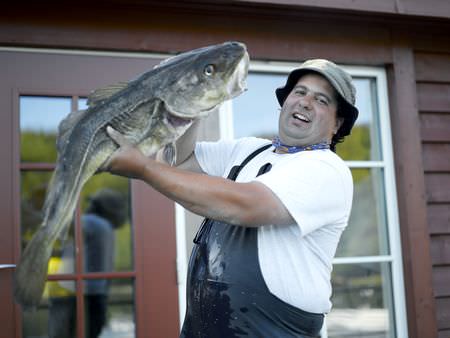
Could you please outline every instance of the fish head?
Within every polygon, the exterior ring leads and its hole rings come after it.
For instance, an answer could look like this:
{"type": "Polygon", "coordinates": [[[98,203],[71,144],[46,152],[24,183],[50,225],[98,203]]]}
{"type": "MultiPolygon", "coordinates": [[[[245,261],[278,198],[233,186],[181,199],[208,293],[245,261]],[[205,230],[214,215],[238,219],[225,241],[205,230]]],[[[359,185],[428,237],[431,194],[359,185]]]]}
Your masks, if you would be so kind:
{"type": "Polygon", "coordinates": [[[187,119],[193,119],[205,116],[225,101],[234,98],[246,90],[246,80],[248,72],[249,58],[245,45],[238,42],[227,42],[222,44],[198,49],[178,55],[162,62],[159,68],[166,68],[162,71],[167,72],[166,80],[171,82],[165,86],[165,90],[160,92],[158,96],[164,101],[169,113],[177,117],[187,119]]]}

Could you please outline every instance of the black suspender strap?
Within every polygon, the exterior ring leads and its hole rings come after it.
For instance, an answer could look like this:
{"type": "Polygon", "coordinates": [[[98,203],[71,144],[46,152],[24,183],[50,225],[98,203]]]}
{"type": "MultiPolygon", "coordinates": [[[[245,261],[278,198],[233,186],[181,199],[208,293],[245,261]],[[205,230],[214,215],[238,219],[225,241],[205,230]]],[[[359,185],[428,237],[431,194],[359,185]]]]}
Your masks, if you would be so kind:
{"type": "MultiPolygon", "coordinates": [[[[262,152],[272,146],[272,144],[267,144],[257,149],[245,158],[243,162],[239,165],[233,166],[230,171],[227,177],[229,179],[235,181],[237,177],[240,172],[244,167],[249,162],[255,157],[262,152]]],[[[209,227],[208,224],[212,220],[205,218],[202,223],[193,241],[195,244],[199,244],[204,236],[205,233],[209,227]]],[[[257,176],[266,172],[270,170],[272,164],[267,163],[259,171],[257,176]]]]}
{"type": "Polygon", "coordinates": [[[272,146],[272,144],[267,144],[257,149],[245,158],[243,162],[239,165],[233,166],[230,171],[227,178],[232,180],[235,181],[237,177],[240,172],[244,167],[246,165],[255,157],[262,152],[272,146]]]}

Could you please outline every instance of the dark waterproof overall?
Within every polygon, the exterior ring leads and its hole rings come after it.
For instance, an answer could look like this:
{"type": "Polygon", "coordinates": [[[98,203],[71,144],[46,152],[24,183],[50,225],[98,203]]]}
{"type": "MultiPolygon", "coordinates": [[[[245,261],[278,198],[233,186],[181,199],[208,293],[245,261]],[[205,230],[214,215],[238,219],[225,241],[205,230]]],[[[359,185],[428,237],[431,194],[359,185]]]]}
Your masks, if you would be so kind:
{"type": "MultiPolygon", "coordinates": [[[[264,280],[259,266],[257,242],[257,228],[235,226],[209,219],[205,219],[194,241],[195,245],[192,252],[188,268],[187,291],[187,311],[180,338],[214,338],[249,337],[279,338],[288,337],[317,337],[323,322],[323,315],[306,312],[284,302],[272,294],[267,287],[264,280]]],[[[231,181],[236,179],[241,169],[255,156],[271,145],[267,145],[257,150],[245,159],[241,165],[233,167],[228,177],[231,181]]],[[[269,163],[260,168],[259,175],[270,170],[271,166],[269,163]]]]}

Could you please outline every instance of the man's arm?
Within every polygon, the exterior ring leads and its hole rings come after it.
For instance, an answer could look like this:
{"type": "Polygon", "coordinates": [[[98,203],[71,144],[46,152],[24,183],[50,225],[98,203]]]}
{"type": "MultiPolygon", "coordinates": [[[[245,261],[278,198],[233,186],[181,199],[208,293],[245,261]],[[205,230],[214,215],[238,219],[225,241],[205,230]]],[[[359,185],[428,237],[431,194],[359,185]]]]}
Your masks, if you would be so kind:
{"type": "Polygon", "coordinates": [[[280,200],[273,194],[271,190],[259,182],[239,183],[219,177],[212,177],[207,175],[187,171],[175,168],[146,157],[136,148],[131,145],[121,134],[109,128],[107,133],[121,146],[110,161],[109,171],[114,174],[141,179],[166,196],[193,212],[206,217],[236,225],[249,226],[256,226],[272,224],[277,225],[293,224],[294,220],[280,200]]]}
{"type": "Polygon", "coordinates": [[[195,156],[194,151],[200,124],[200,120],[196,120],[188,130],[177,140],[176,145],[176,161],[175,165],[181,169],[200,173],[203,172],[195,156]]]}

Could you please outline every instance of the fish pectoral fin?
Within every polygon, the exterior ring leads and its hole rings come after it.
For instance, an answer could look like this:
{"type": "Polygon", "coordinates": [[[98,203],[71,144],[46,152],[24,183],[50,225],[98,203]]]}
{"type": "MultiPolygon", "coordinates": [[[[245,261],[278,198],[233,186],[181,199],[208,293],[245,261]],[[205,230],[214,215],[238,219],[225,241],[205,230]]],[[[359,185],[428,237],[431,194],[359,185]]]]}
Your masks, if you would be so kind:
{"type": "Polygon", "coordinates": [[[172,166],[176,163],[176,147],[175,143],[170,143],[165,146],[158,151],[156,155],[156,159],[157,161],[166,163],[172,166]]]}
{"type": "Polygon", "coordinates": [[[112,96],[116,93],[128,86],[128,82],[118,82],[118,83],[101,88],[95,90],[89,95],[87,100],[87,104],[90,108],[94,106],[100,102],[112,96]]]}

